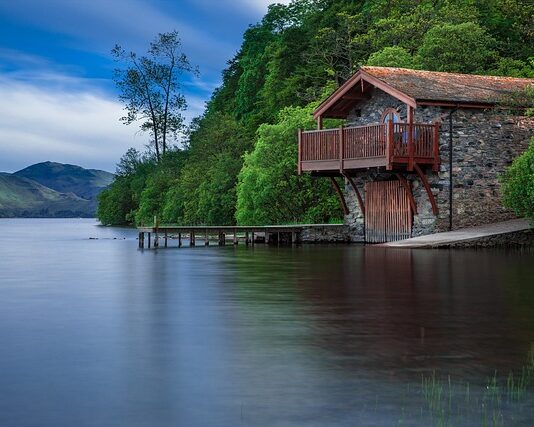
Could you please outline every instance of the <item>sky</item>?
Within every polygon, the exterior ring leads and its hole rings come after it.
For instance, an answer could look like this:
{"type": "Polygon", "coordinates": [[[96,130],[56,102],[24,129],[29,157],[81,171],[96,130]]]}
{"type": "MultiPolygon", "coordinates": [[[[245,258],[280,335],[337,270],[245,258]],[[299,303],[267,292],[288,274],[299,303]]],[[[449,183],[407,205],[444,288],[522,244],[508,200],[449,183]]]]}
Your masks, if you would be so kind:
{"type": "MultiPolygon", "coordinates": [[[[243,31],[260,20],[272,0],[0,0],[0,171],[13,172],[38,162],[49,161],[74,164],[113,172],[120,157],[130,146],[142,150],[148,141],[148,134],[140,133],[137,124],[126,126],[118,120],[125,114],[112,79],[114,63],[109,52],[117,42],[126,49],[142,53],[157,34],[177,29],[180,34],[184,52],[200,71],[200,77],[185,76],[182,83],[188,106],[185,116],[188,120],[201,114],[212,92],[221,83],[221,72],[240,47],[243,31]]],[[[289,0],[278,0],[277,3],[288,3],[289,0]]]]}

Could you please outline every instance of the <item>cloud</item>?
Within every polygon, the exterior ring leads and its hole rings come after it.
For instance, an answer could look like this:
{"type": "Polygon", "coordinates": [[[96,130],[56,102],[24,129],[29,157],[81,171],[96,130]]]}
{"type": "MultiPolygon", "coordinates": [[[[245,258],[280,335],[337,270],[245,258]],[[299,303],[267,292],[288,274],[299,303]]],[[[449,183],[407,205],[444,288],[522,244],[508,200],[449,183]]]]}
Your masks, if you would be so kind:
{"type": "Polygon", "coordinates": [[[263,14],[263,13],[267,12],[268,6],[274,3],[281,4],[289,4],[291,0],[237,0],[237,4],[238,3],[246,7],[255,11],[263,14]]]}
{"type": "Polygon", "coordinates": [[[226,12],[230,11],[235,14],[235,13],[250,17],[258,21],[267,11],[270,4],[288,4],[293,0],[219,0],[215,2],[212,0],[196,0],[197,3],[207,10],[216,8],[217,10],[226,12]]]}
{"type": "Polygon", "coordinates": [[[14,2],[0,2],[0,11],[18,20],[23,15],[24,21],[45,30],[68,36],[63,42],[73,48],[82,49],[107,55],[115,43],[120,43],[128,50],[140,51],[146,49],[148,41],[153,39],[158,32],[165,32],[177,29],[180,33],[186,53],[189,52],[193,63],[198,63],[208,67],[214,62],[223,64],[235,51],[235,47],[205,30],[201,30],[187,20],[167,12],[163,9],[164,3],[158,8],[152,3],[141,0],[96,0],[86,1],[64,0],[49,0],[45,2],[32,0],[18,0],[14,2]]]}
{"type": "MultiPolygon", "coordinates": [[[[31,83],[0,77],[0,170],[13,171],[36,162],[50,160],[81,165],[85,167],[100,168],[113,171],[115,164],[122,154],[131,146],[143,148],[147,136],[137,135],[135,126],[125,126],[117,120],[123,115],[122,105],[98,91],[88,91],[89,82],[85,84],[68,91],[60,91],[55,88],[44,88],[31,83]]],[[[56,76],[55,80],[60,81],[62,76],[56,76]]]]}

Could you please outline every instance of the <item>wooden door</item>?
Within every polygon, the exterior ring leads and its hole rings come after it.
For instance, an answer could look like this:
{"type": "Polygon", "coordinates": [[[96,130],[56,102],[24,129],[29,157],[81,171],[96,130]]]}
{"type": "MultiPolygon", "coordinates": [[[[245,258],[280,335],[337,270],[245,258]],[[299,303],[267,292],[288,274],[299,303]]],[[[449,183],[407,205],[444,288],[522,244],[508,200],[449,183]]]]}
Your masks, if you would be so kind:
{"type": "Polygon", "coordinates": [[[412,225],[412,212],[407,192],[400,181],[376,181],[365,184],[365,218],[366,222],[365,226],[366,242],[373,243],[378,243],[405,239],[411,237],[412,225]]]}

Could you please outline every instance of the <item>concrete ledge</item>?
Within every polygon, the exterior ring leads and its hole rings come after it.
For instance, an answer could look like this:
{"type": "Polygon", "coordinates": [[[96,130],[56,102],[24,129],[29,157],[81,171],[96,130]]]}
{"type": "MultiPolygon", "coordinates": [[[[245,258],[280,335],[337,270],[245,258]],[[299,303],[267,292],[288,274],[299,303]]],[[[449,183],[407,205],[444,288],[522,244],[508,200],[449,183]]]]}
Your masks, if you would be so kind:
{"type": "Polygon", "coordinates": [[[527,219],[517,219],[508,221],[472,227],[454,231],[438,233],[392,242],[376,245],[381,247],[404,248],[420,248],[467,247],[508,245],[529,245],[534,244],[534,229],[527,219]]]}

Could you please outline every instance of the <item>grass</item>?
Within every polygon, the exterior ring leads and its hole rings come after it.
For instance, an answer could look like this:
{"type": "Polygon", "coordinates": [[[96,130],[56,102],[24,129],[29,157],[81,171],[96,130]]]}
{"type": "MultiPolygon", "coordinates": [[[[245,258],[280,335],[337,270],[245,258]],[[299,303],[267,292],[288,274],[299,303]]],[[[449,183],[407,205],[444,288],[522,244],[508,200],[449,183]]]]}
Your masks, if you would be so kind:
{"type": "Polygon", "coordinates": [[[435,370],[430,376],[421,376],[421,388],[426,408],[421,408],[421,418],[426,414],[430,416],[431,424],[441,427],[457,425],[459,419],[479,420],[481,426],[488,427],[507,426],[521,410],[521,405],[526,399],[529,388],[534,383],[534,342],[529,352],[525,365],[516,373],[510,372],[508,376],[501,378],[496,371],[487,379],[485,387],[475,394],[468,382],[454,384],[449,374],[446,379],[437,377],[435,370]]]}

